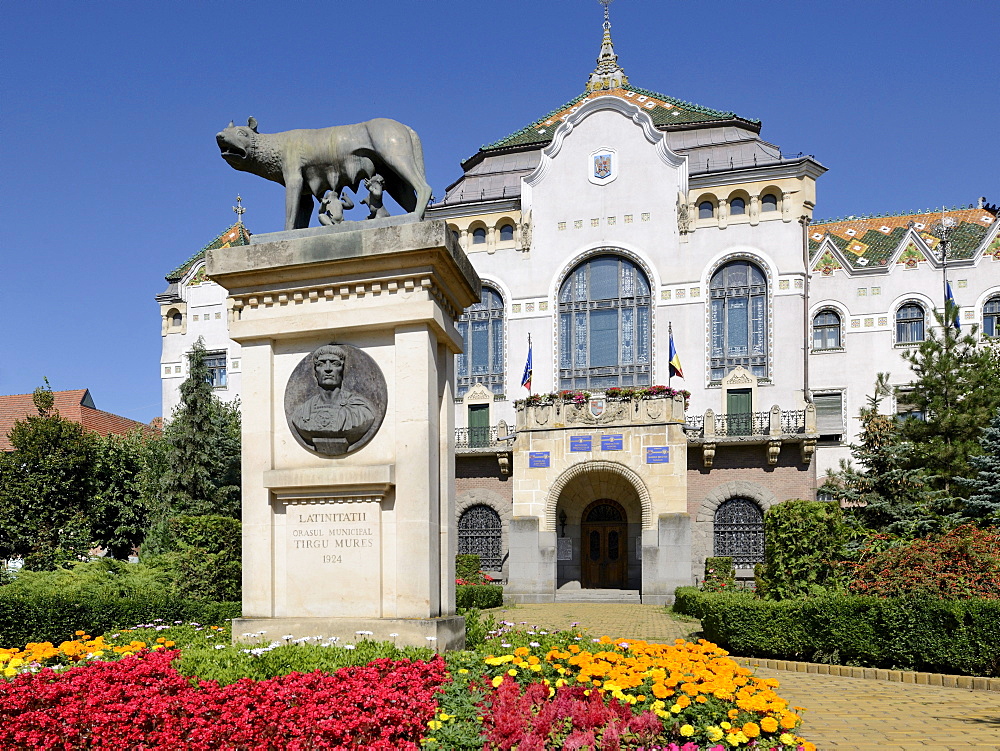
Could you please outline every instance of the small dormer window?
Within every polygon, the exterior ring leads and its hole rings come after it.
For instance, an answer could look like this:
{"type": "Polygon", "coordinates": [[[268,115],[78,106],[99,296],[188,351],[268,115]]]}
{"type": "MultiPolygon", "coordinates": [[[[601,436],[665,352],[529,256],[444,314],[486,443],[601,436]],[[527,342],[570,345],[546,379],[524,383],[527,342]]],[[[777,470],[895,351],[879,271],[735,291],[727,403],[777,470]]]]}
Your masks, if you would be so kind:
{"type": "Polygon", "coordinates": [[[500,241],[502,242],[513,241],[514,237],[514,226],[511,224],[505,224],[500,227],[500,241]]]}
{"type": "Polygon", "coordinates": [[[699,219],[710,219],[714,217],[714,204],[710,201],[705,200],[698,205],[699,219]]]}
{"type": "Polygon", "coordinates": [[[768,212],[769,211],[776,211],[778,207],[778,202],[776,194],[764,194],[761,198],[762,211],[768,212]]]}
{"type": "Polygon", "coordinates": [[[730,215],[744,215],[746,212],[746,204],[745,199],[737,197],[732,199],[730,202],[730,215]]]}
{"type": "Polygon", "coordinates": [[[484,244],[486,241],[486,229],[481,227],[473,230],[473,244],[484,244]]]}

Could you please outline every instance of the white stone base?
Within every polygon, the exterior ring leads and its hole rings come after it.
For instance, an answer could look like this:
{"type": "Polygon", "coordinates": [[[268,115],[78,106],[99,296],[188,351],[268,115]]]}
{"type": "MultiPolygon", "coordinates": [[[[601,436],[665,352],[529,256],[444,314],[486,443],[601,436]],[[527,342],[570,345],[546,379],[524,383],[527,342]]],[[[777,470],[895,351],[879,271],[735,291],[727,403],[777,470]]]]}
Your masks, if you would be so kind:
{"type": "Polygon", "coordinates": [[[465,618],[461,616],[448,616],[438,618],[416,619],[326,618],[242,618],[233,620],[233,642],[283,641],[287,635],[295,639],[306,637],[339,637],[338,645],[353,643],[363,638],[375,641],[390,641],[401,646],[427,647],[440,651],[465,649],[465,618]],[[248,633],[256,635],[250,638],[243,635],[248,633]],[[357,634],[361,630],[372,634],[357,634]],[[257,632],[264,632],[262,636],[256,636],[257,632]]]}

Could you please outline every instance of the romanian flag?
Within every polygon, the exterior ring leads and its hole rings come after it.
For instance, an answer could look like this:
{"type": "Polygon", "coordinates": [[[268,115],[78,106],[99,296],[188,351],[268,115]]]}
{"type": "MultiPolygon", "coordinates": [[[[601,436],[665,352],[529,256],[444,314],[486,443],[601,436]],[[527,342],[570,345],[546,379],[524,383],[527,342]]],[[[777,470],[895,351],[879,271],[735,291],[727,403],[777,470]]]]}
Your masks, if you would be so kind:
{"type": "Polygon", "coordinates": [[[678,354],[676,350],[671,328],[669,335],[669,376],[671,377],[675,375],[684,378],[682,369],[678,354]]]}
{"type": "Polygon", "coordinates": [[[531,391],[532,371],[532,347],[529,336],[529,348],[521,385],[531,391]]]}
{"type": "Polygon", "coordinates": [[[960,331],[961,329],[959,309],[955,301],[950,283],[946,281],[946,309],[949,301],[954,307],[954,318],[951,323],[954,327],[956,331],[960,331]]]}

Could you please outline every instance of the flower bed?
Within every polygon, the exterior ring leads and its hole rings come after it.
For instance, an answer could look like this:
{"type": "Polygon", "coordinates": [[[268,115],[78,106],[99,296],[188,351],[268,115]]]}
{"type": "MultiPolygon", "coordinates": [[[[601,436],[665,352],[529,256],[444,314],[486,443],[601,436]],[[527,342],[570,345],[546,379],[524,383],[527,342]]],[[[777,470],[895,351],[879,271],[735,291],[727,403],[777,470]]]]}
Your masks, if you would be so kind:
{"type": "Polygon", "coordinates": [[[268,747],[333,748],[520,749],[659,749],[674,751],[814,748],[795,733],[801,719],[775,692],[776,682],[758,679],[709,642],[660,645],[628,640],[586,639],[576,631],[549,633],[540,629],[516,629],[507,621],[491,632],[484,650],[434,655],[431,651],[368,641],[362,631],[350,638],[286,639],[258,645],[229,644],[227,628],[157,622],[95,638],[83,633],[59,645],[37,644],[0,653],[7,681],[0,680],[0,747],[79,748],[162,747],[189,749],[268,747]]]}

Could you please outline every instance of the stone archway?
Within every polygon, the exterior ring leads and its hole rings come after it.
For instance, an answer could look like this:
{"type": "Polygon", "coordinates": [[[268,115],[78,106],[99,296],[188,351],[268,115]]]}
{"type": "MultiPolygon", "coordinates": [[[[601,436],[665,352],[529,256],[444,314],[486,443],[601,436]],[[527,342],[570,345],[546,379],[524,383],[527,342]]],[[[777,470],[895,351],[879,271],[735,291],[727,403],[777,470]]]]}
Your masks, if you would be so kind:
{"type": "Polygon", "coordinates": [[[632,470],[616,462],[594,461],[577,464],[565,471],[551,487],[544,517],[556,532],[557,544],[556,588],[562,590],[572,590],[585,588],[640,589],[642,580],[641,533],[651,516],[649,495],[644,483],[632,470]],[[589,519],[588,514],[602,505],[617,509],[617,519],[600,521],[599,514],[589,519]],[[589,555],[598,556],[595,561],[584,560],[589,555]],[[592,534],[598,535],[595,543],[590,538],[592,534]]]}
{"type": "Polygon", "coordinates": [[[764,514],[772,506],[780,502],[776,496],[768,488],[753,482],[739,480],[720,484],[707,493],[699,505],[692,531],[692,573],[696,581],[700,581],[703,575],[705,559],[713,554],[714,528],[715,514],[721,504],[733,498],[743,498],[754,502],[764,514]]]}

